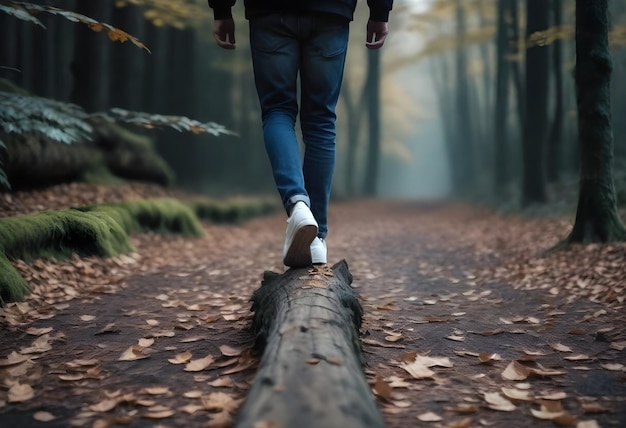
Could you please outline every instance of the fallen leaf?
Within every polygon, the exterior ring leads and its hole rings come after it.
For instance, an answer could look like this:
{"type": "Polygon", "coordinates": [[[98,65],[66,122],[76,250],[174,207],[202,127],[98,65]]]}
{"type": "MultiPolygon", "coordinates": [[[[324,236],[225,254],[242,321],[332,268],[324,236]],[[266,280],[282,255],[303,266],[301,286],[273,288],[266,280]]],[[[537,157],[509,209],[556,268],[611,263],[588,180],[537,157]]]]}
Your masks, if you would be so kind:
{"type": "Polygon", "coordinates": [[[149,387],[143,388],[142,392],[146,393],[150,395],[163,395],[169,393],[169,387],[163,386],[157,386],[153,387],[149,387]]]}
{"type": "Polygon", "coordinates": [[[179,408],[179,410],[183,411],[189,414],[193,414],[200,410],[203,410],[204,408],[203,406],[199,405],[190,404],[179,408]]]}
{"type": "Polygon", "coordinates": [[[538,410],[536,409],[531,409],[531,412],[534,417],[539,419],[548,420],[553,420],[558,418],[559,417],[564,415],[565,413],[563,410],[559,411],[550,411],[543,406],[538,410]]]}
{"type": "Polygon", "coordinates": [[[80,318],[80,320],[85,322],[92,321],[95,319],[96,319],[96,317],[92,315],[82,315],[78,318],[80,318]]]}
{"type": "Polygon", "coordinates": [[[550,346],[553,349],[560,352],[573,352],[573,350],[569,347],[560,343],[551,343],[550,346]]]}
{"type": "Polygon", "coordinates": [[[442,417],[432,412],[427,412],[417,416],[417,420],[418,419],[423,422],[437,422],[442,420],[442,417]]]}
{"type": "Polygon", "coordinates": [[[224,428],[231,427],[233,422],[231,414],[227,411],[223,411],[212,416],[207,426],[211,428],[224,428]]]}
{"type": "Polygon", "coordinates": [[[562,400],[568,397],[566,393],[561,391],[562,392],[557,392],[546,394],[539,395],[535,398],[546,400],[562,400]]]}
{"type": "Polygon", "coordinates": [[[599,424],[594,420],[588,420],[586,421],[581,421],[577,423],[576,428],[600,428],[599,424]]]}
{"type": "Polygon", "coordinates": [[[514,360],[512,361],[502,373],[501,375],[503,379],[510,380],[526,380],[531,372],[528,367],[525,366],[514,360]]]}
{"type": "Polygon", "coordinates": [[[513,388],[506,388],[504,387],[500,389],[504,395],[510,400],[523,402],[528,401],[532,401],[533,397],[530,395],[530,391],[525,390],[521,390],[513,388]]]}
{"type": "Polygon", "coordinates": [[[206,410],[213,410],[231,412],[235,411],[239,406],[242,400],[236,400],[231,396],[222,392],[216,392],[210,394],[207,396],[202,398],[202,404],[206,410]]]}
{"type": "Polygon", "coordinates": [[[196,372],[204,370],[210,366],[213,362],[215,358],[211,355],[204,357],[205,358],[190,361],[185,367],[184,371],[191,372],[196,372]]]}
{"type": "Polygon", "coordinates": [[[34,391],[31,386],[27,384],[22,384],[17,382],[12,385],[8,391],[8,402],[11,403],[22,402],[30,400],[34,397],[34,391]]]}
{"type": "Polygon", "coordinates": [[[402,349],[407,348],[403,345],[402,345],[391,343],[384,343],[373,339],[369,339],[365,338],[366,339],[361,339],[362,343],[369,345],[374,346],[385,348],[393,348],[402,349]]]}
{"type": "Polygon", "coordinates": [[[105,399],[99,403],[89,406],[89,409],[95,412],[99,412],[102,413],[107,412],[111,410],[117,406],[120,402],[120,400],[118,399],[105,399]]]}
{"type": "Polygon", "coordinates": [[[610,348],[620,351],[626,349],[626,341],[621,341],[619,342],[611,342],[610,344],[610,348]]]}
{"type": "Polygon", "coordinates": [[[59,375],[59,379],[61,380],[68,381],[75,381],[80,380],[85,378],[84,374],[80,373],[72,373],[70,374],[63,374],[59,375]]]}
{"type": "Polygon", "coordinates": [[[207,382],[209,386],[216,387],[233,387],[234,383],[232,379],[228,376],[223,376],[225,377],[220,377],[211,382],[207,382]]]}
{"type": "Polygon", "coordinates": [[[501,356],[499,354],[495,353],[482,353],[478,355],[478,357],[481,363],[490,363],[494,361],[499,361],[501,360],[501,356]]]}
{"type": "Polygon", "coordinates": [[[199,390],[192,390],[194,391],[190,391],[183,393],[183,397],[193,399],[200,398],[203,394],[203,392],[199,390]]]}
{"type": "Polygon", "coordinates": [[[148,348],[154,344],[155,340],[151,338],[150,339],[144,338],[142,338],[138,340],[138,345],[144,348],[148,348]]]}
{"type": "Polygon", "coordinates": [[[444,338],[451,340],[459,342],[461,342],[465,341],[465,337],[463,336],[453,335],[449,335],[451,336],[447,336],[444,338]]]}
{"type": "Polygon", "coordinates": [[[602,413],[610,411],[611,409],[602,405],[598,403],[583,403],[582,406],[584,412],[587,413],[602,413]]]}
{"type": "Polygon", "coordinates": [[[396,342],[402,341],[404,338],[403,336],[393,335],[387,335],[386,337],[385,335],[385,340],[389,342],[395,343],[396,342]]]}
{"type": "Polygon", "coordinates": [[[118,361],[133,361],[143,359],[150,357],[142,352],[145,348],[138,345],[133,345],[126,349],[121,355],[118,359],[118,361]]]}
{"type": "Polygon", "coordinates": [[[48,422],[52,421],[56,419],[56,416],[55,416],[49,412],[43,411],[39,411],[32,415],[34,419],[40,422],[48,422]]]}
{"type": "Polygon", "coordinates": [[[175,411],[170,409],[171,410],[164,410],[156,412],[149,412],[142,415],[143,418],[150,419],[162,419],[167,418],[175,414],[175,411]]]}
{"type": "Polygon", "coordinates": [[[617,363],[609,363],[605,364],[601,364],[601,367],[607,370],[612,371],[624,371],[625,366],[623,365],[625,364],[617,363]]]}
{"type": "Polygon", "coordinates": [[[381,378],[377,378],[373,388],[373,392],[377,395],[386,400],[389,401],[391,400],[393,392],[392,387],[381,378]]]}
{"type": "Polygon", "coordinates": [[[572,361],[579,361],[590,360],[591,358],[590,356],[582,354],[578,354],[576,355],[568,356],[564,357],[565,360],[572,361]]]}
{"type": "Polygon", "coordinates": [[[23,355],[15,351],[11,352],[7,357],[8,358],[0,359],[0,367],[9,367],[11,366],[20,364],[28,360],[29,356],[23,355]]]}
{"type": "Polygon", "coordinates": [[[27,334],[36,336],[40,336],[44,334],[50,333],[53,329],[52,327],[41,328],[29,327],[26,331],[27,334]]]}
{"type": "Polygon", "coordinates": [[[161,323],[157,320],[153,319],[147,319],[146,322],[149,326],[157,326],[161,323]]]}
{"type": "Polygon", "coordinates": [[[240,356],[243,352],[243,349],[234,348],[228,345],[221,345],[219,348],[223,356],[234,357],[240,356]]]}
{"type": "Polygon", "coordinates": [[[449,406],[445,407],[445,411],[450,411],[462,414],[472,414],[478,412],[479,409],[478,406],[473,405],[469,404],[458,404],[460,405],[453,406],[449,406]]]}
{"type": "Polygon", "coordinates": [[[178,354],[173,358],[167,360],[172,364],[184,364],[189,362],[192,358],[192,354],[190,351],[186,351],[178,354]]]}
{"type": "Polygon", "coordinates": [[[513,411],[517,408],[513,403],[499,393],[495,392],[493,393],[484,393],[483,395],[485,400],[488,404],[488,407],[494,410],[500,411],[504,411],[508,412],[513,411]]]}

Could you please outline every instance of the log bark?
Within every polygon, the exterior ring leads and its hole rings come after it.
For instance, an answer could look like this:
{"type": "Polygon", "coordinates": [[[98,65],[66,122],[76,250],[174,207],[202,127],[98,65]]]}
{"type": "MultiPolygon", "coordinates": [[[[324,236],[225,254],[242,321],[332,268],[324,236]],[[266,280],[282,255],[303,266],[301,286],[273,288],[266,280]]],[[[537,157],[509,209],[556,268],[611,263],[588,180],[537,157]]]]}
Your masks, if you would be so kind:
{"type": "Polygon", "coordinates": [[[281,275],[266,271],[262,285],[253,295],[254,329],[257,334],[257,346],[264,350],[256,378],[235,424],[239,428],[261,426],[306,428],[311,427],[339,428],[356,427],[383,427],[384,423],[378,410],[363,372],[363,360],[358,333],[363,311],[351,286],[352,278],[346,262],[342,261],[331,268],[292,269],[281,275]]]}

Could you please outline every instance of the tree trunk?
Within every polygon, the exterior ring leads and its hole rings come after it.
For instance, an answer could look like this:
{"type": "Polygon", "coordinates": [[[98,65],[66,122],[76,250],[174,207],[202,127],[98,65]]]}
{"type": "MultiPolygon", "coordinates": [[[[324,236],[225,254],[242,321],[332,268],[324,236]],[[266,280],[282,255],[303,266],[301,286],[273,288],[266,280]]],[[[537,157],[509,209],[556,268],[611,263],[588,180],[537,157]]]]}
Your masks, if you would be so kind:
{"type": "Polygon", "coordinates": [[[367,83],[362,89],[359,100],[355,100],[349,84],[345,83],[342,87],[341,94],[346,108],[347,126],[347,139],[346,162],[345,166],[346,194],[349,196],[355,196],[358,191],[356,186],[357,178],[357,166],[358,149],[361,126],[364,110],[361,106],[364,105],[367,94],[367,83]]]}
{"type": "MultiPolygon", "coordinates": [[[[83,25],[76,25],[74,56],[71,68],[74,79],[74,84],[71,96],[71,101],[81,106],[90,112],[108,109],[110,92],[109,77],[110,69],[109,65],[111,42],[105,34],[94,32],[83,25]]],[[[110,22],[113,4],[109,1],[100,0],[96,1],[77,1],[77,12],[81,13],[100,21],[110,22]]]]}
{"type": "MultiPolygon", "coordinates": [[[[511,69],[513,73],[513,80],[517,101],[517,109],[519,126],[522,131],[525,123],[525,106],[524,79],[521,67],[518,63],[513,63],[511,69]]],[[[519,5],[519,0],[511,0],[510,8],[512,16],[512,36],[515,46],[512,52],[515,56],[520,55],[524,56],[525,52],[520,52],[520,28],[519,5]]]]}
{"type": "MultiPolygon", "coordinates": [[[[552,44],[553,54],[552,62],[554,78],[555,92],[555,99],[554,114],[548,141],[547,176],[549,182],[557,182],[563,169],[562,152],[564,109],[563,53],[562,52],[563,43],[559,38],[552,44]]],[[[563,0],[553,0],[552,4],[554,20],[553,25],[557,27],[563,26],[563,0]]]]}
{"type": "Polygon", "coordinates": [[[265,272],[262,286],[253,295],[254,329],[257,334],[257,346],[264,350],[256,377],[235,424],[236,428],[250,428],[259,426],[347,428],[352,427],[384,427],[384,422],[373,400],[372,394],[363,372],[359,330],[363,311],[351,286],[352,278],[346,263],[342,261],[329,270],[324,268],[292,269],[281,275],[271,272],[265,272]]]}
{"type": "MultiPolygon", "coordinates": [[[[72,81],[71,66],[73,58],[73,51],[75,31],[75,27],[77,24],[57,17],[53,17],[57,19],[57,27],[55,33],[52,35],[57,69],[54,76],[54,88],[53,97],[62,101],[69,101],[72,89],[72,81]]],[[[75,10],[76,5],[74,0],[63,0],[55,4],[59,7],[68,10],[75,10]]]]}
{"type": "MultiPolygon", "coordinates": [[[[113,46],[111,62],[115,71],[112,75],[112,86],[117,89],[111,93],[111,105],[134,111],[140,110],[142,105],[144,78],[144,62],[148,54],[145,50],[139,49],[130,43],[113,46]]],[[[145,20],[143,16],[143,8],[133,4],[129,4],[123,7],[114,9],[114,21],[117,26],[141,40],[145,40],[145,20]]]]}
{"type": "Polygon", "coordinates": [[[9,67],[9,69],[0,69],[0,77],[6,78],[16,84],[20,79],[20,70],[18,60],[18,53],[19,43],[18,30],[19,26],[16,18],[5,13],[0,13],[0,66],[9,67]]]}
{"type": "MultiPolygon", "coordinates": [[[[546,156],[545,152],[547,135],[547,102],[549,62],[549,52],[546,46],[535,46],[527,49],[526,56],[526,110],[524,127],[523,158],[523,173],[522,202],[525,207],[535,203],[543,203],[547,201],[545,164],[546,156]]],[[[527,39],[534,33],[547,30],[549,26],[549,17],[548,8],[545,0],[527,0],[527,39]]]]}
{"type": "Polygon", "coordinates": [[[456,5],[457,35],[456,60],[456,79],[457,83],[456,94],[457,136],[459,140],[457,143],[457,149],[463,152],[459,154],[463,159],[462,163],[458,166],[461,168],[461,187],[459,190],[464,193],[472,189],[475,177],[475,165],[474,158],[477,154],[475,148],[473,137],[474,136],[471,118],[470,99],[470,93],[468,85],[468,76],[466,52],[466,48],[463,43],[466,32],[465,10],[461,0],[457,0],[456,5]]]}
{"type": "Polygon", "coordinates": [[[626,240],[626,229],[621,221],[617,211],[613,172],[613,136],[611,126],[611,109],[610,84],[612,65],[608,41],[608,0],[577,0],[576,21],[576,78],[578,113],[578,124],[581,146],[580,192],[575,224],[567,242],[606,242],[626,240]]]}
{"type": "Polygon", "coordinates": [[[510,53],[509,26],[511,0],[498,0],[497,35],[496,41],[497,47],[497,72],[496,95],[494,144],[495,152],[495,180],[494,185],[496,196],[502,197],[504,194],[510,179],[509,171],[508,130],[508,115],[509,99],[510,77],[510,69],[508,57],[510,53]]]}
{"type": "Polygon", "coordinates": [[[379,170],[381,147],[380,123],[381,119],[380,90],[380,85],[381,81],[380,74],[380,61],[381,50],[370,50],[367,52],[368,62],[368,70],[367,85],[368,97],[367,101],[368,109],[369,140],[364,181],[363,193],[368,196],[372,196],[376,195],[379,170]]]}

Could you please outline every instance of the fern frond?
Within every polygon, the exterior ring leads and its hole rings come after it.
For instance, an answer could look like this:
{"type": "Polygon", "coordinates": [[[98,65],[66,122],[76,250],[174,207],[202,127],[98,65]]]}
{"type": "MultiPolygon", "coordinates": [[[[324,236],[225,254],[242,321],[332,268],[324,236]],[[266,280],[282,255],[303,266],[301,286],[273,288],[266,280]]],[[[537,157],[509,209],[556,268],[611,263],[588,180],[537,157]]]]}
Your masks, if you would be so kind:
{"type": "Polygon", "coordinates": [[[0,91],[0,132],[7,134],[38,134],[43,135],[53,140],[69,144],[87,140],[91,140],[93,129],[87,121],[88,117],[85,111],[76,105],[45,98],[23,95],[0,91]]]}
{"type": "Polygon", "coordinates": [[[215,136],[224,135],[237,135],[222,125],[212,122],[203,123],[184,116],[163,115],[129,111],[118,108],[114,108],[105,113],[97,113],[96,116],[101,117],[109,121],[122,122],[142,127],[148,129],[154,129],[171,128],[181,132],[191,132],[195,134],[207,133],[215,136]]]}
{"type": "Polygon", "coordinates": [[[43,12],[62,17],[70,21],[85,24],[92,30],[96,32],[104,31],[111,41],[118,41],[123,43],[129,41],[138,47],[150,52],[150,50],[138,39],[122,30],[111,25],[94,19],[76,12],[70,11],[47,5],[40,5],[26,2],[22,2],[10,0],[0,0],[0,10],[22,19],[37,23],[45,28],[46,27],[29,12],[43,12]]]}

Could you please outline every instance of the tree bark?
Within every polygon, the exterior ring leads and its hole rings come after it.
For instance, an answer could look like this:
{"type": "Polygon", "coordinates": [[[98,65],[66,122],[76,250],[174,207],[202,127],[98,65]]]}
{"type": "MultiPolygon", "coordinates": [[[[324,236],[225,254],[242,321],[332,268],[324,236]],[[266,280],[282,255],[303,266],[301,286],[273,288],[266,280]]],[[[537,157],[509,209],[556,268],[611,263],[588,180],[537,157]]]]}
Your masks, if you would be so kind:
{"type": "Polygon", "coordinates": [[[235,424],[236,428],[250,428],[258,426],[347,428],[352,427],[384,427],[384,422],[373,400],[372,394],[362,369],[363,362],[358,334],[363,311],[351,286],[352,276],[343,260],[330,270],[324,268],[292,269],[281,275],[271,272],[265,272],[262,286],[253,294],[254,329],[257,334],[257,346],[264,350],[256,378],[235,424]]]}
{"type": "MultiPolygon", "coordinates": [[[[106,110],[109,106],[110,93],[109,76],[110,69],[109,65],[111,42],[104,34],[94,32],[83,25],[76,25],[74,55],[71,68],[74,79],[74,84],[71,96],[71,101],[81,106],[86,110],[90,112],[106,110]]],[[[100,21],[110,22],[113,4],[109,1],[100,0],[96,1],[77,1],[77,12],[81,13],[100,21]]]]}
{"type": "Polygon", "coordinates": [[[580,191],[575,224],[567,242],[609,242],[626,240],[626,230],[617,212],[616,197],[613,174],[613,143],[610,89],[612,65],[608,41],[608,0],[577,0],[576,21],[576,77],[578,116],[578,127],[581,145],[580,191]]]}
{"type": "MultiPolygon", "coordinates": [[[[547,201],[546,184],[546,156],[545,152],[547,135],[547,104],[549,61],[549,52],[546,46],[535,46],[527,49],[526,58],[526,110],[524,127],[522,204],[526,206],[547,201]]],[[[527,39],[534,33],[547,30],[549,26],[549,19],[548,8],[545,0],[527,0],[527,39]]]]}
{"type": "Polygon", "coordinates": [[[509,26],[508,21],[510,18],[510,0],[498,0],[497,33],[496,41],[497,47],[497,72],[496,95],[494,144],[495,154],[495,166],[494,185],[496,196],[503,196],[510,179],[509,171],[508,142],[508,113],[509,103],[510,69],[508,57],[510,53],[509,40],[509,26]]]}
{"type": "Polygon", "coordinates": [[[470,98],[470,93],[468,85],[468,81],[467,58],[463,41],[466,34],[466,26],[465,11],[461,0],[456,0],[456,7],[457,35],[456,59],[456,79],[457,83],[456,94],[457,138],[457,150],[461,151],[460,155],[463,160],[460,164],[461,185],[460,192],[465,193],[473,187],[475,176],[475,156],[477,156],[473,137],[473,128],[471,119],[470,98]]]}
{"type": "MultiPolygon", "coordinates": [[[[554,79],[555,99],[554,114],[548,141],[547,166],[547,177],[549,182],[557,182],[563,169],[562,155],[563,126],[564,114],[564,90],[563,67],[563,43],[561,39],[557,39],[552,45],[552,62],[554,79]]],[[[558,27],[563,26],[563,0],[552,0],[553,15],[554,19],[553,26],[558,27]]]]}

